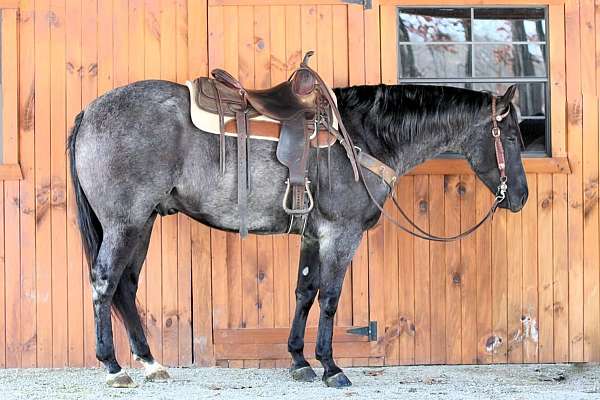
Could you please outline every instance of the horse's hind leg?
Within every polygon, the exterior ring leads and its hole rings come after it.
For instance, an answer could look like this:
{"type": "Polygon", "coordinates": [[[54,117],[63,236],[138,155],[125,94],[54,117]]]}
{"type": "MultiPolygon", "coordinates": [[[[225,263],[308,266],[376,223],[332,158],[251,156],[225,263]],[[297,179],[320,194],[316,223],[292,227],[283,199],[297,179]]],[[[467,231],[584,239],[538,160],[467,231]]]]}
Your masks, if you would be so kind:
{"type": "Polygon", "coordinates": [[[154,359],[149,348],[146,337],[139,315],[136,304],[136,294],[138,289],[139,277],[148,249],[153,224],[157,214],[153,214],[146,224],[140,236],[140,241],[131,262],[126,268],[123,273],[113,298],[113,303],[119,313],[128,333],[131,350],[134,358],[142,363],[145,369],[145,376],[147,380],[154,381],[163,381],[170,378],[167,370],[154,359]]]}
{"type": "Polygon", "coordinates": [[[316,347],[316,357],[322,364],[324,368],[323,380],[328,387],[343,387],[352,385],[350,381],[336,364],[333,359],[332,343],[334,318],[337,308],[344,278],[347,267],[351,260],[362,236],[362,230],[353,230],[346,227],[339,227],[328,231],[321,235],[320,246],[320,259],[321,263],[319,293],[320,314],[316,347]]]}
{"type": "Polygon", "coordinates": [[[303,355],[305,329],[308,314],[316,296],[319,283],[319,245],[318,241],[304,238],[302,242],[298,272],[297,288],[295,292],[296,296],[296,308],[288,342],[288,351],[291,353],[292,359],[291,376],[296,380],[303,381],[312,381],[316,379],[316,375],[303,355]]]}
{"type": "Polygon", "coordinates": [[[134,387],[135,383],[131,379],[121,368],[116,359],[114,351],[113,336],[111,318],[111,308],[113,297],[118,286],[123,272],[132,259],[132,249],[137,247],[140,229],[114,225],[104,230],[102,242],[97,259],[91,270],[91,278],[93,289],[94,314],[96,327],[96,351],[97,359],[102,362],[108,372],[107,383],[113,387],[134,387]]]}

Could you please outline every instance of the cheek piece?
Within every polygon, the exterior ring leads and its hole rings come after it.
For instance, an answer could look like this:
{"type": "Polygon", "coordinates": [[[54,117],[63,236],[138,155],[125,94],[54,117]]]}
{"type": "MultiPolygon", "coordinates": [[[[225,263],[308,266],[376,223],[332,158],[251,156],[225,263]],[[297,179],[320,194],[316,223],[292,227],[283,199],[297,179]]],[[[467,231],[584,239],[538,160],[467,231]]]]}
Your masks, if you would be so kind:
{"type": "Polygon", "coordinates": [[[497,99],[494,95],[492,98],[492,126],[491,133],[494,139],[494,143],[497,165],[500,176],[500,183],[497,189],[496,195],[493,207],[494,209],[505,199],[508,188],[507,181],[505,155],[504,148],[500,138],[501,132],[498,122],[500,122],[509,114],[510,108],[503,114],[497,115],[496,105],[497,99]]]}

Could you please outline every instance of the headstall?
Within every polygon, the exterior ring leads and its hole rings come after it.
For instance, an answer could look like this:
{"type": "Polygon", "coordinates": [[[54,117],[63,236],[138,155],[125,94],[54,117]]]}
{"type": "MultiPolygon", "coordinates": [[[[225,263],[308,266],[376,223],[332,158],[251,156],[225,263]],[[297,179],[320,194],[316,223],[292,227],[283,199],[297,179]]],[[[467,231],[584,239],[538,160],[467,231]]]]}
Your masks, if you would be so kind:
{"type": "Polygon", "coordinates": [[[397,227],[407,233],[414,236],[425,240],[441,242],[449,242],[461,239],[473,233],[486,221],[492,217],[501,202],[505,200],[508,187],[508,179],[506,173],[505,151],[501,139],[501,130],[498,123],[508,116],[510,112],[510,106],[504,114],[497,115],[497,100],[496,96],[492,96],[491,106],[492,110],[492,126],[491,133],[494,140],[494,145],[498,171],[500,176],[500,183],[497,189],[493,203],[486,215],[475,225],[457,235],[447,237],[437,236],[425,231],[414,223],[400,206],[394,194],[394,187],[386,182],[390,191],[390,195],[394,204],[404,218],[417,232],[416,232],[405,227],[387,213],[374,197],[364,178],[364,175],[361,168],[360,171],[362,181],[371,200],[388,220],[397,227]]]}

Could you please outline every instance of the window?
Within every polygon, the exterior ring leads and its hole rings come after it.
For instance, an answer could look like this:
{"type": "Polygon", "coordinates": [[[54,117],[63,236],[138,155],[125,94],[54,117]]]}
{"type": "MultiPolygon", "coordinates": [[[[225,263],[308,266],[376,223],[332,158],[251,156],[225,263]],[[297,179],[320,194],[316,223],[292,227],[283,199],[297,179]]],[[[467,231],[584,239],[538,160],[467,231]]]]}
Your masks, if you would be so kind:
{"type": "Polygon", "coordinates": [[[507,8],[493,7],[454,7],[450,8],[428,7],[410,8],[398,7],[398,83],[447,85],[478,90],[483,90],[501,94],[512,84],[518,84],[518,93],[515,101],[521,116],[520,124],[527,156],[547,156],[552,154],[548,113],[549,107],[549,73],[547,37],[547,7],[515,7],[507,8]]]}

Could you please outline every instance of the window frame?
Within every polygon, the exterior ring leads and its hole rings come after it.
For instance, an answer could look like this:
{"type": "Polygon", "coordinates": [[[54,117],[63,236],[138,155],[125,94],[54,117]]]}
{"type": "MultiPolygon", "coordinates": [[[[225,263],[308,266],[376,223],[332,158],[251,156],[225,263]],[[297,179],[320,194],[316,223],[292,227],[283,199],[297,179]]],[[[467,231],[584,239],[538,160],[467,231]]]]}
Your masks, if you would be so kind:
{"type": "Polygon", "coordinates": [[[3,157],[0,166],[0,181],[9,180],[19,180],[23,179],[22,171],[19,162],[18,135],[19,127],[18,104],[19,92],[18,59],[18,0],[0,0],[1,36],[1,62],[0,67],[2,79],[2,125],[3,157]]]}
{"type": "MultiPolygon", "coordinates": [[[[398,71],[397,14],[397,8],[420,7],[512,7],[543,6],[547,7],[548,90],[551,94],[549,100],[549,112],[547,116],[549,120],[550,155],[524,154],[523,161],[527,173],[571,173],[567,152],[566,121],[565,43],[565,13],[563,0],[502,0],[498,1],[466,0],[459,1],[453,0],[414,0],[408,3],[397,0],[380,0],[382,25],[395,32],[394,40],[382,40],[381,59],[382,66],[391,62],[392,66],[386,66],[386,70],[398,71]]],[[[408,174],[472,174],[473,172],[466,160],[455,158],[439,158],[428,161],[412,170],[408,174]]],[[[382,31],[382,35],[387,34],[382,31]]]]}

